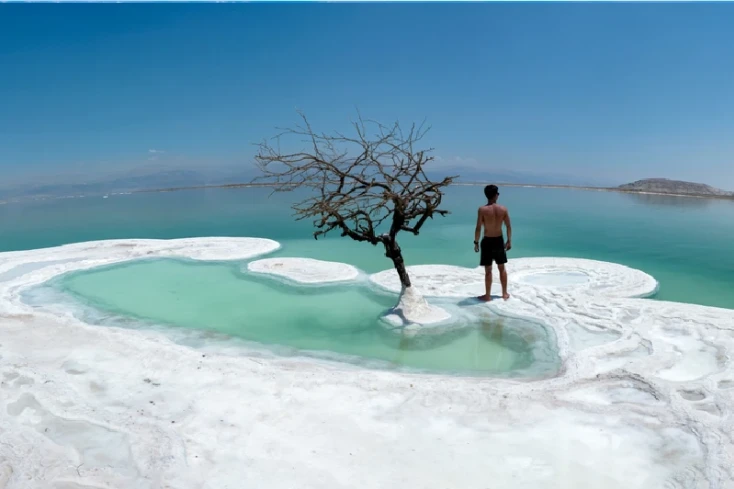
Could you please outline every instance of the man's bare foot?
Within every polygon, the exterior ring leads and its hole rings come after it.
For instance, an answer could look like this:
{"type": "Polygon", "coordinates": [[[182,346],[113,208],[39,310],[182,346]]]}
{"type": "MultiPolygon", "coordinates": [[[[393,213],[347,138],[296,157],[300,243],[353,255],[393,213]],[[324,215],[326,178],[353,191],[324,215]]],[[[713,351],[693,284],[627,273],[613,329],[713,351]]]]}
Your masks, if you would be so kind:
{"type": "Polygon", "coordinates": [[[484,294],[486,295],[484,295],[477,297],[478,300],[486,302],[490,302],[491,300],[491,296],[484,294]]]}
{"type": "Polygon", "coordinates": [[[509,293],[504,292],[502,296],[504,300],[506,300],[510,298],[510,297],[509,293]]]}

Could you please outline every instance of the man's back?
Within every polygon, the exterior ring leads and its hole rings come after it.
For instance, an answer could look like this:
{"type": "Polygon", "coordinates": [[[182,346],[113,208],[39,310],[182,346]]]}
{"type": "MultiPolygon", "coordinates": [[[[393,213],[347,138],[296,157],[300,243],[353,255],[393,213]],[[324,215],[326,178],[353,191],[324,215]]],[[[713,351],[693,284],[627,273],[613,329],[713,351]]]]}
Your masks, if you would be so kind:
{"type": "Polygon", "coordinates": [[[505,266],[508,260],[506,254],[511,248],[512,230],[510,218],[507,208],[498,204],[499,191],[496,185],[487,185],[484,190],[485,197],[487,198],[488,204],[478,209],[477,219],[474,236],[474,252],[481,252],[480,265],[485,268],[485,294],[477,298],[483,301],[491,301],[492,266],[495,262],[499,270],[502,287],[502,297],[506,300],[510,297],[507,288],[507,272],[505,266]],[[503,223],[507,230],[507,242],[505,243],[502,230],[503,223]],[[484,237],[480,241],[481,228],[484,228],[484,237]]]}
{"type": "Polygon", "coordinates": [[[495,237],[502,236],[502,225],[508,213],[507,208],[496,203],[483,206],[479,208],[479,213],[484,230],[484,236],[489,237],[495,237]]]}

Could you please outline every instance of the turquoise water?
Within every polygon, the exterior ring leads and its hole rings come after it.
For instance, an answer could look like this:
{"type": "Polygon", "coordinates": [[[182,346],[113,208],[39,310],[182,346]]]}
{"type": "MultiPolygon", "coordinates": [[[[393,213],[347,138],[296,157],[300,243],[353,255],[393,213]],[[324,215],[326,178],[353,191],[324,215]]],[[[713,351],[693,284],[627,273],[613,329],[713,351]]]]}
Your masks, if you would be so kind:
{"type": "Polygon", "coordinates": [[[336,352],[343,360],[359,362],[363,359],[377,361],[374,365],[389,368],[404,367],[420,370],[531,376],[552,375],[560,365],[554,351],[555,342],[543,327],[524,321],[485,316],[480,322],[441,334],[408,337],[387,328],[379,320],[380,316],[396,302],[395,296],[378,295],[362,285],[343,285],[332,287],[307,287],[289,286],[268,278],[254,277],[240,271],[242,264],[198,262],[156,258],[63,275],[53,286],[96,310],[164,325],[215,332],[270,346],[287,346],[312,355],[332,358],[336,352]]]}
{"type": "MultiPolygon", "coordinates": [[[[501,188],[501,201],[509,207],[514,225],[512,257],[535,256],[581,257],[616,262],[644,270],[657,278],[661,285],[658,299],[734,308],[734,202],[696,199],[553,189],[501,188]]],[[[283,256],[305,256],[351,263],[371,273],[390,267],[381,249],[339,238],[313,241],[309,222],[293,222],[288,205],[294,194],[280,194],[268,199],[267,189],[214,190],[156,193],[47,201],[38,203],[0,205],[0,250],[30,249],[80,241],[115,238],[172,238],[196,236],[263,236],[281,241],[285,247],[276,254],[283,256]]],[[[483,204],[481,187],[454,187],[449,189],[444,203],[454,214],[428,222],[420,237],[404,236],[402,242],[407,264],[442,263],[475,267],[479,261],[472,248],[474,222],[477,206],[483,204]]]]}

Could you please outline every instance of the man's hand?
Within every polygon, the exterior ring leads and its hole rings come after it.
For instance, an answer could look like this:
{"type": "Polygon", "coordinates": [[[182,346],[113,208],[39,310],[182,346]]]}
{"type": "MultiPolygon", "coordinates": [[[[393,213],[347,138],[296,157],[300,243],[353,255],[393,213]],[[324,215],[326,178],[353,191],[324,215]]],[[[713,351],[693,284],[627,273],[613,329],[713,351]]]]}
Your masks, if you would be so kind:
{"type": "Polygon", "coordinates": [[[505,246],[505,250],[507,251],[511,250],[512,247],[511,242],[512,241],[508,240],[505,246]]]}
{"type": "Polygon", "coordinates": [[[479,244],[475,242],[474,246],[474,250],[475,252],[479,252],[480,246],[479,248],[479,244]]]}

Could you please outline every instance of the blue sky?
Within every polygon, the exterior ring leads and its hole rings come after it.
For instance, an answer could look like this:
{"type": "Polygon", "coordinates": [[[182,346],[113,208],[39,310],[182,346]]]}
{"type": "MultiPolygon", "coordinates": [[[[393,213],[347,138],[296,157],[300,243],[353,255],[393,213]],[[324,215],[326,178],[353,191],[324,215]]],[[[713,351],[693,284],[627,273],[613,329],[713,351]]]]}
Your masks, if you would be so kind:
{"type": "Polygon", "coordinates": [[[75,178],[141,167],[195,167],[201,165],[249,165],[254,143],[275,133],[273,128],[297,122],[296,109],[303,109],[319,130],[344,130],[358,107],[365,117],[406,123],[426,118],[432,127],[429,140],[443,164],[584,176],[623,181],[655,176],[695,180],[734,190],[734,4],[333,4],[11,4],[0,5],[0,170],[5,182],[62,174],[75,178]]]}

